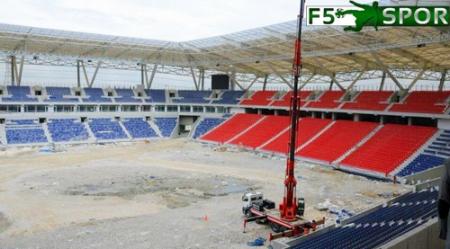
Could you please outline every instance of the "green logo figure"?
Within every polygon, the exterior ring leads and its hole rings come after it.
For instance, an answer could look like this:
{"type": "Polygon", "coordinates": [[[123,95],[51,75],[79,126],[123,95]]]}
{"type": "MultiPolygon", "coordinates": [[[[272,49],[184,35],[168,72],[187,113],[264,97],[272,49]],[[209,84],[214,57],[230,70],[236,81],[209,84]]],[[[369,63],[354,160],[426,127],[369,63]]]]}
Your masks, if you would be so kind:
{"type": "Polygon", "coordinates": [[[336,15],[338,18],[342,18],[346,15],[352,14],[356,19],[355,23],[356,25],[355,27],[349,26],[344,28],[345,31],[352,31],[356,32],[361,31],[364,26],[374,26],[375,30],[378,30],[379,23],[382,21],[383,17],[382,13],[382,9],[379,7],[378,2],[374,1],[372,5],[366,4],[360,4],[353,1],[349,2],[358,7],[363,9],[361,10],[347,10],[343,11],[342,9],[337,9],[336,15]]]}

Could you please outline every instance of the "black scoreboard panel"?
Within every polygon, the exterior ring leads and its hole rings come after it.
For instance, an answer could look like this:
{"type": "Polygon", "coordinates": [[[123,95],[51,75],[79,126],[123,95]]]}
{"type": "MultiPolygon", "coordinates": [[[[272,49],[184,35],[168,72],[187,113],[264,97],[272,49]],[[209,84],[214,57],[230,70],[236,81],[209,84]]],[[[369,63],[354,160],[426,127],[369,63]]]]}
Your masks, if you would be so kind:
{"type": "Polygon", "coordinates": [[[212,80],[211,82],[212,90],[226,90],[230,89],[230,79],[228,75],[224,74],[215,74],[217,75],[212,75],[212,80]]]}

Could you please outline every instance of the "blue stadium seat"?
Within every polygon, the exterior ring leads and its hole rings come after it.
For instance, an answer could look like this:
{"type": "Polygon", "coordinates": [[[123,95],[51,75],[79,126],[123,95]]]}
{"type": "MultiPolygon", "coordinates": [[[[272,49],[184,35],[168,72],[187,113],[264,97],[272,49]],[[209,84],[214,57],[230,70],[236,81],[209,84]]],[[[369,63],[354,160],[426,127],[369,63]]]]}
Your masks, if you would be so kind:
{"type": "Polygon", "coordinates": [[[135,95],[132,89],[115,89],[116,92],[118,97],[116,97],[114,98],[116,102],[121,103],[126,103],[124,102],[133,103],[139,103],[143,102],[139,99],[135,98],[135,95]]]}
{"type": "Polygon", "coordinates": [[[6,139],[8,144],[25,144],[44,143],[49,142],[47,138],[41,124],[40,124],[35,120],[9,120],[6,124],[6,139]]]}
{"type": "Polygon", "coordinates": [[[7,86],[7,90],[10,97],[3,97],[2,100],[6,102],[37,102],[37,98],[33,97],[29,97],[31,96],[31,88],[27,86],[7,86]]]}
{"type": "Polygon", "coordinates": [[[118,121],[106,118],[99,118],[95,119],[91,119],[89,122],[89,126],[92,131],[97,139],[102,140],[107,140],[126,139],[128,138],[126,134],[120,125],[118,121]]]}
{"type": "Polygon", "coordinates": [[[87,97],[85,98],[83,98],[83,102],[95,102],[99,103],[104,102],[111,102],[111,99],[105,96],[104,95],[103,90],[100,88],[84,88],[84,91],[87,97]]]}
{"type": "Polygon", "coordinates": [[[402,177],[421,172],[442,165],[450,156],[450,130],[444,130],[430,145],[411,162],[396,175],[402,177]]]}
{"type": "Polygon", "coordinates": [[[148,123],[141,118],[129,118],[127,119],[126,119],[122,122],[125,127],[129,133],[133,138],[146,138],[159,137],[156,133],[148,123]]]}
{"type": "Polygon", "coordinates": [[[177,118],[156,118],[155,121],[156,124],[161,132],[161,133],[163,136],[164,137],[170,137],[176,127],[177,123],[177,118]]]}
{"type": "Polygon", "coordinates": [[[238,104],[240,100],[238,99],[241,98],[243,96],[244,92],[242,91],[224,91],[219,100],[215,100],[211,103],[214,104],[227,104],[234,105],[238,104]]]}
{"type": "Polygon", "coordinates": [[[197,138],[201,136],[206,133],[212,129],[216,127],[220,124],[226,120],[222,118],[205,118],[197,125],[193,138],[197,138]]]}
{"type": "Polygon", "coordinates": [[[179,99],[173,99],[174,104],[175,103],[195,103],[199,104],[203,103],[205,104],[211,102],[205,98],[209,98],[212,92],[210,91],[204,91],[184,90],[179,90],[178,93],[179,99]]]}
{"type": "Polygon", "coordinates": [[[166,97],[165,90],[148,90],[148,89],[144,91],[148,97],[148,98],[145,99],[145,102],[150,103],[165,103],[166,101],[166,97]]]}
{"type": "Polygon", "coordinates": [[[81,122],[74,119],[52,119],[48,121],[48,128],[53,141],[56,142],[61,142],[82,141],[87,140],[89,137],[88,131],[87,131],[85,126],[81,122]]]}
{"type": "Polygon", "coordinates": [[[364,215],[341,227],[332,228],[331,230],[317,235],[313,234],[291,248],[296,249],[304,248],[313,249],[337,249],[350,248],[355,249],[372,248],[376,248],[406,233],[419,226],[428,220],[437,216],[437,205],[438,191],[435,187],[415,193],[409,193],[401,197],[392,203],[375,210],[364,215]]]}
{"type": "Polygon", "coordinates": [[[71,96],[71,92],[70,88],[66,87],[46,87],[48,98],[48,99],[44,101],[49,102],[79,102],[79,99],[76,97],[71,96]]]}

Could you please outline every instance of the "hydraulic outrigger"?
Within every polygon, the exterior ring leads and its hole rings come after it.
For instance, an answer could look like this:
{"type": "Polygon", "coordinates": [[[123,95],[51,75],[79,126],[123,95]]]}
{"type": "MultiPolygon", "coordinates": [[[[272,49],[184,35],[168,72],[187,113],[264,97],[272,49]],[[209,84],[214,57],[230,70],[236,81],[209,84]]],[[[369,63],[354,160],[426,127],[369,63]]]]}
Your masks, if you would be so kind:
{"type": "Polygon", "coordinates": [[[318,221],[307,221],[302,218],[304,211],[304,202],[303,198],[297,199],[296,194],[296,189],[297,181],[295,177],[295,153],[296,149],[299,113],[301,99],[299,95],[298,85],[302,66],[302,53],[301,49],[302,31],[305,4],[305,0],[301,0],[300,5],[300,11],[297,24],[298,32],[295,44],[295,54],[293,64],[294,87],[290,105],[290,119],[291,123],[290,132],[290,137],[288,145],[288,153],[284,183],[285,187],[283,200],[279,205],[279,214],[272,211],[275,207],[274,202],[263,199],[263,193],[245,193],[242,199],[244,201],[243,212],[246,217],[244,221],[244,232],[247,223],[254,221],[261,224],[269,224],[275,234],[270,233],[269,240],[276,239],[282,237],[301,236],[315,230],[318,225],[324,224],[324,218],[318,221]]]}

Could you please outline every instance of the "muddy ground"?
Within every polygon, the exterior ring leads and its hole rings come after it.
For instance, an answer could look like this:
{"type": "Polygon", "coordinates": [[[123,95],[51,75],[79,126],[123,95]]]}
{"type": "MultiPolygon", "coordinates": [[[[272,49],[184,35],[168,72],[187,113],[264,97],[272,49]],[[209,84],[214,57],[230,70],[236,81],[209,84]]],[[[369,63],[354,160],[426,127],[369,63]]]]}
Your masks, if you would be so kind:
{"type": "MultiPolygon", "coordinates": [[[[260,236],[266,237],[269,231],[266,227],[250,224],[247,234],[242,233],[241,197],[245,191],[252,189],[263,192],[267,198],[280,202],[283,189],[284,159],[264,158],[260,155],[214,147],[183,139],[176,139],[134,144],[104,145],[95,145],[60,148],[58,153],[42,154],[34,149],[19,149],[0,152],[0,248],[247,248],[246,242],[260,236]]],[[[314,206],[327,200],[337,206],[359,212],[387,201],[386,195],[408,191],[408,187],[375,181],[310,164],[300,164],[297,171],[298,181],[298,194],[306,199],[306,217],[310,219],[327,217],[327,224],[332,224],[336,216],[316,210],[314,206]]]]}

